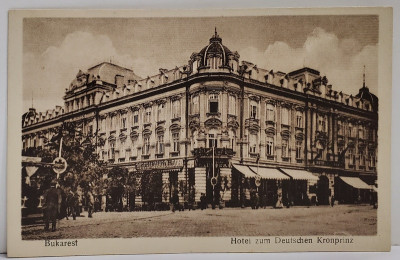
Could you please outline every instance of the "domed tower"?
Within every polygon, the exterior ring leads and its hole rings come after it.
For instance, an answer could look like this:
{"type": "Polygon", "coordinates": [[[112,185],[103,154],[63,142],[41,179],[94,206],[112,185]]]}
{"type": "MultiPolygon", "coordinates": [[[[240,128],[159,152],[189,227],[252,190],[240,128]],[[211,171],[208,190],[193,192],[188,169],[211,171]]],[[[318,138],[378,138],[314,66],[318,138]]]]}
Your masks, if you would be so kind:
{"type": "Polygon", "coordinates": [[[239,53],[230,51],[227,47],[222,44],[222,40],[217,33],[217,31],[215,28],[215,34],[209,39],[209,44],[202,49],[199,53],[193,53],[191,56],[190,62],[192,66],[192,73],[211,72],[215,71],[222,72],[230,72],[237,73],[239,58],[239,53]]]}
{"type": "Polygon", "coordinates": [[[368,87],[366,86],[365,79],[365,67],[364,65],[363,82],[363,87],[359,89],[359,93],[355,96],[358,98],[369,101],[372,107],[372,111],[377,112],[378,110],[378,97],[370,92],[368,87]]]}

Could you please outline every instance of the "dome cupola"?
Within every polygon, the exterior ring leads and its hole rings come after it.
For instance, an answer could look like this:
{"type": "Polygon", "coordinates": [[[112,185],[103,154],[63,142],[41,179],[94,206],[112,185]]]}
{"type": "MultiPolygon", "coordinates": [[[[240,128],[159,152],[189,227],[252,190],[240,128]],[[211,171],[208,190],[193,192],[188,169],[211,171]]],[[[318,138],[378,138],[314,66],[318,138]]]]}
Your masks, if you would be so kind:
{"type": "Polygon", "coordinates": [[[193,72],[194,72],[206,69],[207,70],[221,70],[236,71],[238,62],[240,57],[238,53],[230,51],[227,47],[222,44],[222,40],[219,36],[215,27],[215,32],[213,36],[209,39],[209,44],[202,49],[199,53],[192,53],[191,59],[193,66],[193,72]]]}

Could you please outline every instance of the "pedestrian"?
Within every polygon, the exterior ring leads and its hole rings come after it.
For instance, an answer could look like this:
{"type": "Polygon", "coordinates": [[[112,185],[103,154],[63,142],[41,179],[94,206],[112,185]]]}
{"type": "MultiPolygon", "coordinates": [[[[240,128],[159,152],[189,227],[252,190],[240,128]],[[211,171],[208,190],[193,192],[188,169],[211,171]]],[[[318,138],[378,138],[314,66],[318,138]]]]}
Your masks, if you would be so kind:
{"type": "Polygon", "coordinates": [[[68,221],[68,216],[72,215],[74,221],[75,219],[76,221],[76,215],[78,203],[78,198],[77,194],[72,191],[72,189],[70,189],[67,198],[67,219],[68,221]]]}
{"type": "Polygon", "coordinates": [[[207,208],[206,203],[206,197],[204,193],[201,193],[200,202],[200,206],[202,211],[203,210],[207,208]]]}
{"type": "Polygon", "coordinates": [[[331,197],[331,207],[333,207],[335,202],[335,198],[333,194],[331,197]]]}
{"type": "Polygon", "coordinates": [[[91,191],[88,191],[87,196],[88,214],[88,218],[92,218],[93,211],[94,207],[94,197],[91,191]]]}
{"type": "Polygon", "coordinates": [[[45,192],[44,199],[45,201],[43,209],[43,215],[45,223],[45,231],[49,231],[49,225],[50,221],[52,223],[52,227],[51,231],[53,232],[56,231],[56,223],[58,216],[59,215],[61,211],[62,195],[61,189],[56,188],[57,183],[55,182],[57,181],[52,181],[50,185],[50,188],[45,192]]]}

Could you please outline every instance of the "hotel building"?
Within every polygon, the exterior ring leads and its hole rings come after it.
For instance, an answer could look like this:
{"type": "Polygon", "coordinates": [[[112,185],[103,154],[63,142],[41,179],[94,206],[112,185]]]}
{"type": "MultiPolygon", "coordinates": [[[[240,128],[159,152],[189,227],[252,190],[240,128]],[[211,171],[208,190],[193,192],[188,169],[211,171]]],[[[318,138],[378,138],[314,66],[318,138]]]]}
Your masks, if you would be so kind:
{"type": "MultiPolygon", "coordinates": [[[[23,150],[33,147],[45,146],[45,139],[50,140],[52,136],[64,122],[78,122],[84,134],[96,136],[98,158],[110,167],[117,166],[126,167],[131,174],[150,175],[157,185],[151,203],[168,203],[176,190],[181,202],[192,200],[199,202],[203,193],[207,202],[217,201],[229,206],[247,205],[254,194],[258,193],[260,201],[266,205],[276,205],[277,201],[294,205],[328,204],[332,196],[341,203],[366,202],[375,188],[376,178],[378,111],[378,99],[360,79],[360,91],[351,95],[336,91],[318,70],[306,67],[290,72],[283,72],[260,68],[251,62],[241,61],[239,53],[230,50],[222,44],[222,40],[216,32],[203,49],[191,55],[188,64],[170,69],[159,69],[159,74],[142,78],[129,69],[105,62],[78,73],[65,91],[64,105],[45,112],[38,112],[33,108],[22,116],[22,136],[23,150]]],[[[131,199],[137,205],[149,203],[144,195],[147,191],[138,189],[131,199]]]]}

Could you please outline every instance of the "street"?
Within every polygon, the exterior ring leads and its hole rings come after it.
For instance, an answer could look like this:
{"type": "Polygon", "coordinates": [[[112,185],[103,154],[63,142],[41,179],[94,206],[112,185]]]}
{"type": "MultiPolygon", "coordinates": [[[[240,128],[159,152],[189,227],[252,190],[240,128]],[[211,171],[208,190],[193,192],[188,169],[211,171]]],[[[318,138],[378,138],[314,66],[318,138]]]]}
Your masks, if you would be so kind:
{"type": "Polygon", "coordinates": [[[272,208],[253,210],[249,208],[242,209],[236,208],[212,209],[177,212],[166,211],[122,212],[96,212],[92,218],[87,218],[87,212],[83,213],[84,217],[78,217],[75,221],[71,218],[62,220],[57,223],[57,232],[45,232],[43,224],[34,224],[22,226],[22,239],[27,240],[60,239],[87,238],[123,238],[140,237],[201,236],[275,236],[316,235],[374,235],[377,231],[377,210],[368,205],[338,205],[334,207],[325,206],[305,207],[297,207],[277,209],[272,208]]]}

